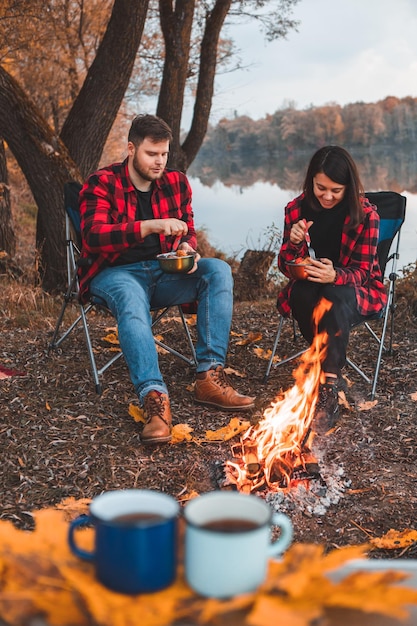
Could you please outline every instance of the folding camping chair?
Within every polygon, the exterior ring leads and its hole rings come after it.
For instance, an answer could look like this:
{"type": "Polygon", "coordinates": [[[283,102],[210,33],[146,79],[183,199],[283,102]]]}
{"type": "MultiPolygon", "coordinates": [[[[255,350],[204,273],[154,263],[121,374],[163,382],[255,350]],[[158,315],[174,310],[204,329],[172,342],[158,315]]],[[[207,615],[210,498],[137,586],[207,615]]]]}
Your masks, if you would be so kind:
{"type": "MultiPolygon", "coordinates": [[[[406,198],[398,193],[390,191],[364,193],[370,202],[376,206],[380,219],[380,229],[377,253],[382,274],[388,283],[388,298],[386,307],[381,312],[354,326],[353,328],[364,326],[378,347],[374,370],[370,376],[351,359],[347,357],[347,364],[357,372],[371,387],[371,399],[374,399],[383,355],[392,355],[395,303],[395,284],[398,277],[397,270],[397,264],[399,257],[399,252],[401,228],[405,220],[406,204],[406,198]],[[373,322],[379,323],[380,329],[373,329],[373,322]],[[385,345],[388,338],[388,346],[385,345]]],[[[275,363],[274,359],[280,339],[285,319],[291,319],[293,326],[293,339],[297,340],[296,324],[294,319],[280,316],[278,327],[271,354],[264,377],[264,383],[268,378],[272,367],[279,367],[300,356],[305,352],[306,347],[275,363]]]]}
{"type": "MultiPolygon", "coordinates": [[[[73,181],[65,184],[64,189],[65,215],[67,274],[67,287],[61,309],[48,350],[56,349],[66,340],[75,328],[81,324],[83,329],[93,378],[96,392],[101,395],[102,389],[100,378],[103,373],[124,354],[120,351],[113,355],[102,367],[98,368],[94,352],[87,318],[90,311],[100,309],[104,310],[111,315],[109,309],[104,304],[99,304],[91,300],[87,304],[82,304],[79,298],[79,292],[78,269],[80,264],[89,260],[80,259],[81,240],[80,217],[78,203],[78,198],[81,185],[77,182],[73,181]],[[60,330],[69,304],[75,304],[78,308],[78,317],[64,330],[60,330]]],[[[176,306],[167,306],[162,309],[152,310],[152,329],[161,321],[172,308],[177,309],[184,330],[187,343],[191,353],[190,358],[182,354],[156,337],[153,338],[158,346],[192,366],[197,364],[196,355],[190,331],[184,313],[184,309],[182,305],[176,306]]]]}

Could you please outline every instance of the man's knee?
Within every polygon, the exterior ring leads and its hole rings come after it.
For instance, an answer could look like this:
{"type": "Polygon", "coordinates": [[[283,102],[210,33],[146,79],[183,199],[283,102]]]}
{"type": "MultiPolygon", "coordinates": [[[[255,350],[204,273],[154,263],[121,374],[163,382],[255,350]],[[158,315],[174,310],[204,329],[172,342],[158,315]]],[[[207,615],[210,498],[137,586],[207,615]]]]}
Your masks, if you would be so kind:
{"type": "Polygon", "coordinates": [[[226,262],[220,259],[216,258],[204,258],[199,261],[199,265],[201,269],[204,276],[213,278],[213,279],[221,281],[224,284],[225,288],[233,288],[233,279],[230,265],[226,262]]]}

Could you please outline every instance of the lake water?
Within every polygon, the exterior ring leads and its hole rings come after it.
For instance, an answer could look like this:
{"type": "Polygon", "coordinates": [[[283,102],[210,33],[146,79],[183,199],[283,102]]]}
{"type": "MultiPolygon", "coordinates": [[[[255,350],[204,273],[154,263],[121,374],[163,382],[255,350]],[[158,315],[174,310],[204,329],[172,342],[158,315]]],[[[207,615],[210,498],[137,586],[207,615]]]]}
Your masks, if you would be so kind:
{"type": "MultiPolygon", "coordinates": [[[[228,255],[241,258],[247,249],[264,249],[270,238],[272,225],[282,233],[285,205],[300,192],[280,189],[277,185],[259,181],[248,187],[226,186],[219,182],[210,187],[203,185],[199,178],[189,177],[193,192],[193,205],[196,228],[205,228],[209,243],[228,255]]],[[[417,231],[417,195],[405,191],[401,192],[407,199],[406,219],[401,234],[399,269],[417,261],[416,235],[417,231]]],[[[275,248],[278,252],[279,242],[275,248]]]]}

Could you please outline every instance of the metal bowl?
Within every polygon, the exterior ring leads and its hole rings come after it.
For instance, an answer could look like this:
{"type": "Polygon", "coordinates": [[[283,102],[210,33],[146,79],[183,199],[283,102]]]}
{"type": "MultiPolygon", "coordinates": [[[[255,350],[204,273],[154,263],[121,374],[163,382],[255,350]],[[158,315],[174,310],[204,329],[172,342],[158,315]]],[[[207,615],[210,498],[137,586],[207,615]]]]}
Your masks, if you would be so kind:
{"type": "Polygon", "coordinates": [[[309,258],[304,259],[300,259],[297,261],[291,261],[287,262],[288,270],[291,278],[295,280],[305,280],[309,277],[304,267],[310,265],[309,258]]]}
{"type": "Polygon", "coordinates": [[[189,272],[192,268],[194,264],[194,255],[190,254],[183,256],[178,256],[174,253],[170,252],[158,255],[157,256],[161,269],[167,273],[185,273],[189,272]]]}

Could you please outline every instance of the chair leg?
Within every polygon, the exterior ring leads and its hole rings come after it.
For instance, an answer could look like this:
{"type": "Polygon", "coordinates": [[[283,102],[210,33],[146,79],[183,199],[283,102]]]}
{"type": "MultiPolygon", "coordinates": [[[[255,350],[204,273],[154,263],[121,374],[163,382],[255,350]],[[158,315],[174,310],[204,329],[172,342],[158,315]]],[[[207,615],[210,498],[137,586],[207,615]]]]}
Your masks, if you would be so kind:
{"type": "MultiPolygon", "coordinates": [[[[171,354],[182,360],[189,365],[196,368],[197,363],[197,359],[194,346],[187,322],[183,310],[179,304],[178,310],[185,333],[192,357],[189,358],[176,350],[170,346],[162,342],[156,338],[153,339],[157,345],[165,350],[171,354]]],[[[152,326],[153,328],[162,317],[163,317],[170,307],[166,307],[157,313],[153,319],[152,326]]]]}
{"type": "Polygon", "coordinates": [[[281,315],[280,319],[271,354],[270,358],[268,362],[267,368],[263,378],[263,382],[266,383],[268,379],[272,366],[274,358],[276,352],[284,321],[284,317],[282,316],[281,315]]]}
{"type": "MultiPolygon", "coordinates": [[[[390,314],[392,302],[387,309],[387,313],[384,317],[383,325],[381,335],[379,342],[379,347],[372,386],[371,393],[371,399],[373,400],[375,396],[377,383],[382,360],[382,356],[385,348],[384,344],[385,342],[386,331],[388,323],[388,318],[390,314]]],[[[390,345],[392,347],[392,336],[391,334],[390,345]]]]}

